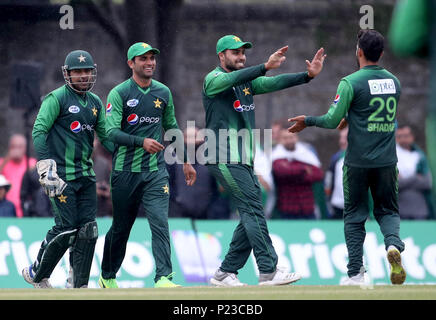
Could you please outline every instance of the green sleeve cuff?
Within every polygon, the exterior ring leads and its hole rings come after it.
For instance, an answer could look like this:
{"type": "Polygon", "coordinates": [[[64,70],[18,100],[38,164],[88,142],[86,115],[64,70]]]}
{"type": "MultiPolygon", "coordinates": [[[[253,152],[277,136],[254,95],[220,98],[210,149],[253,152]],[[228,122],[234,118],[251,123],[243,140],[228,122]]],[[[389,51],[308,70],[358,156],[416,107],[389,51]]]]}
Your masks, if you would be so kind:
{"type": "Polygon", "coordinates": [[[142,147],[143,145],[144,138],[143,138],[139,136],[134,136],[134,142],[136,147],[142,147]]]}
{"type": "Polygon", "coordinates": [[[306,116],[305,120],[304,121],[307,127],[308,126],[316,126],[316,117],[310,116],[306,116]]]}

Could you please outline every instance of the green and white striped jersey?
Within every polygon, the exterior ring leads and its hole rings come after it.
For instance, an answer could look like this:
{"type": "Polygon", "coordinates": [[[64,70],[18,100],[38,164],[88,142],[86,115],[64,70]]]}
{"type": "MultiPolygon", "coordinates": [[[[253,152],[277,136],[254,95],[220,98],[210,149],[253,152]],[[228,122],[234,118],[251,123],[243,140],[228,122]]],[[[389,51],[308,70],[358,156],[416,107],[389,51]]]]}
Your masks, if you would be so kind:
{"type": "Polygon", "coordinates": [[[47,159],[52,159],[56,161],[58,174],[60,178],[69,181],[76,179],[82,176],[96,176],[92,168],[93,164],[91,157],[93,151],[94,131],[96,132],[103,145],[109,150],[113,149],[113,145],[107,140],[107,136],[105,130],[105,118],[103,105],[99,97],[93,93],[88,92],[83,95],[74,92],[67,84],[51,92],[44,98],[35,121],[32,133],[34,145],[38,160],[47,159]]]}
{"type": "Polygon", "coordinates": [[[165,167],[164,156],[163,151],[152,155],[142,148],[143,142],[145,138],[151,138],[163,144],[162,130],[178,129],[178,125],[176,120],[172,95],[169,88],[156,80],[152,80],[150,86],[142,89],[131,77],[129,79],[118,85],[111,90],[107,98],[106,117],[106,130],[109,138],[116,146],[113,156],[113,170],[119,171],[138,172],[148,172],[157,170],[165,167]]]}

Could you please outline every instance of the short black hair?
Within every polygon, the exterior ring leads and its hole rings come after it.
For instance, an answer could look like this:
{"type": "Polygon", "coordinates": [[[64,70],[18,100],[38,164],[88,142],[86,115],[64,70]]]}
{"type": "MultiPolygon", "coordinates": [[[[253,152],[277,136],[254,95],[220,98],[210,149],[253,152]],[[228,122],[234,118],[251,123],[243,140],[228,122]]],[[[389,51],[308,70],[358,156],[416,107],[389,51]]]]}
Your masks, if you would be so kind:
{"type": "Polygon", "coordinates": [[[379,60],[382,53],[384,49],[384,38],[378,31],[371,29],[359,30],[357,37],[358,41],[357,43],[359,48],[363,50],[364,55],[366,59],[372,62],[376,62],[379,60]]]}

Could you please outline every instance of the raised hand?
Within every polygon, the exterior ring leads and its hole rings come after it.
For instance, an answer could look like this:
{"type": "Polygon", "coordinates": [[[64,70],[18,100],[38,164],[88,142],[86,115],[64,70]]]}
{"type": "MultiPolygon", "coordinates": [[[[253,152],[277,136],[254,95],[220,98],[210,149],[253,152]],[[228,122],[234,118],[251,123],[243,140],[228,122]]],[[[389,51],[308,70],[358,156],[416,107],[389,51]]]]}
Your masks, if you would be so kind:
{"type": "Polygon", "coordinates": [[[279,49],[270,56],[268,60],[265,64],[266,69],[269,70],[278,68],[286,59],[285,55],[288,49],[288,46],[285,46],[279,49]]]}
{"type": "Polygon", "coordinates": [[[312,78],[317,76],[321,71],[322,70],[324,61],[327,55],[325,54],[324,53],[324,49],[320,48],[316,53],[314,57],[311,62],[307,59],[306,62],[308,74],[312,78]]]}

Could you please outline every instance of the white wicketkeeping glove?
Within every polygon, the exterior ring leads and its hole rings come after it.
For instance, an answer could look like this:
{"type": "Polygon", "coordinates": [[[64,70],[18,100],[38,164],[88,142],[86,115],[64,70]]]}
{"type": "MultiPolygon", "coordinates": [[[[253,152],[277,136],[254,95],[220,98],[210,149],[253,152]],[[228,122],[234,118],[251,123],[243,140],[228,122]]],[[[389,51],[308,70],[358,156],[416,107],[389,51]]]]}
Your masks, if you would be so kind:
{"type": "Polygon", "coordinates": [[[39,175],[39,181],[45,192],[51,198],[56,196],[62,194],[67,185],[57,174],[57,169],[56,162],[51,159],[39,160],[36,165],[37,171],[39,175]]]}

